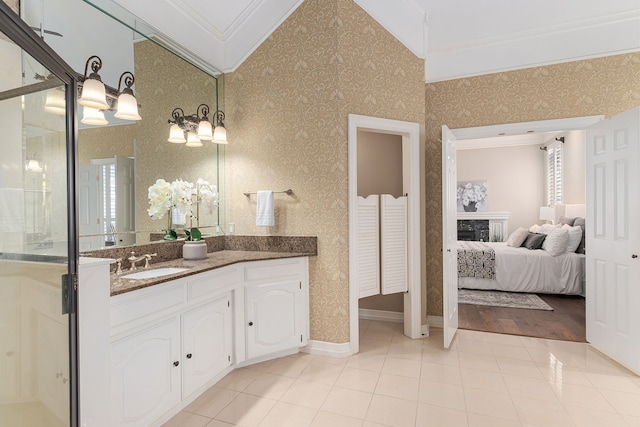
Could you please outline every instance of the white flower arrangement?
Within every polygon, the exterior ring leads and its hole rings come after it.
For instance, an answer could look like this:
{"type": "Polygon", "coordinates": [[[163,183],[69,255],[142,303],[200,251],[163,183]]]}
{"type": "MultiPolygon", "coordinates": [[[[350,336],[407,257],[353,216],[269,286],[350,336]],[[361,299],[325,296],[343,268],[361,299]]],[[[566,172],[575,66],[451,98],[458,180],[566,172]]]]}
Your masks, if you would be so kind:
{"type": "Polygon", "coordinates": [[[458,185],[457,190],[457,200],[461,202],[463,206],[468,206],[470,202],[476,203],[483,201],[487,198],[487,187],[486,182],[466,182],[466,183],[458,185]]]}
{"type": "MultiPolygon", "coordinates": [[[[218,204],[219,195],[216,186],[212,185],[202,178],[198,178],[195,187],[193,183],[181,179],[177,179],[170,183],[162,179],[158,179],[148,190],[149,204],[148,213],[151,218],[155,220],[163,218],[167,212],[172,211],[173,216],[179,216],[183,218],[190,217],[194,217],[193,209],[194,195],[197,211],[201,203],[209,213],[213,213],[218,204]]],[[[198,213],[194,216],[198,219],[198,213]]]]}
{"type": "Polygon", "coordinates": [[[211,184],[202,178],[198,178],[195,188],[196,200],[197,205],[199,206],[201,202],[203,206],[209,214],[213,213],[215,208],[217,208],[219,204],[219,195],[217,191],[217,186],[211,184]]]}
{"type": "Polygon", "coordinates": [[[155,184],[149,187],[148,192],[149,204],[148,213],[151,218],[155,220],[160,219],[172,208],[172,196],[171,185],[163,179],[158,179],[155,184]]]}

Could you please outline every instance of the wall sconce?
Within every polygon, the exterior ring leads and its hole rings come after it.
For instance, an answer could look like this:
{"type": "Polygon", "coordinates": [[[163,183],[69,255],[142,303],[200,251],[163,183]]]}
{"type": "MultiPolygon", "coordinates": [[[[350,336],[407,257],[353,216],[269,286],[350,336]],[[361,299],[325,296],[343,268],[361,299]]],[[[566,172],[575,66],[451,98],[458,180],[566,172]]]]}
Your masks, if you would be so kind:
{"type": "Polygon", "coordinates": [[[204,104],[200,104],[197,109],[196,114],[186,115],[181,108],[175,108],[172,112],[168,123],[172,124],[168,141],[174,143],[185,143],[189,147],[198,147],[202,146],[201,141],[210,141],[220,144],[227,144],[226,137],[226,130],[223,122],[224,114],[221,110],[216,111],[215,116],[217,120],[217,124],[214,128],[208,117],[210,111],[208,105],[204,104]],[[185,140],[185,131],[188,137],[185,140]]]}
{"type": "Polygon", "coordinates": [[[44,106],[45,111],[57,115],[66,115],[66,104],[64,92],[55,87],[54,89],[49,89],[46,94],[45,107],[44,106]]]}
{"type": "Polygon", "coordinates": [[[131,88],[135,80],[133,73],[126,71],[120,75],[117,89],[104,85],[98,72],[102,67],[102,60],[97,56],[91,56],[86,62],[84,74],[81,84],[81,93],[78,103],[84,107],[82,123],[96,125],[104,125],[108,123],[104,116],[103,110],[116,110],[114,116],[121,119],[135,121],[142,119],[138,112],[138,104],[131,88]],[[92,71],[87,77],[87,75],[90,66],[92,71]],[[121,91],[123,80],[125,87],[121,91]]]}
{"type": "Polygon", "coordinates": [[[36,159],[32,159],[28,161],[26,168],[26,170],[36,172],[42,172],[43,170],[39,163],[40,162],[36,159]]]}
{"type": "Polygon", "coordinates": [[[225,113],[219,110],[215,112],[217,121],[215,126],[213,138],[213,142],[219,144],[228,144],[226,130],[223,121],[225,117],[225,113]]]}

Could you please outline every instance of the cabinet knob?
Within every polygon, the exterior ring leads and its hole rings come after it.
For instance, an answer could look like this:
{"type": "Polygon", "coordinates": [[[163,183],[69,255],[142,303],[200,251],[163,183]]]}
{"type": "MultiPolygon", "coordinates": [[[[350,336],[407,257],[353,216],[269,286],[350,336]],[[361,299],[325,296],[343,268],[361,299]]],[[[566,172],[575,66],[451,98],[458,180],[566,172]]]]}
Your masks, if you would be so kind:
{"type": "Polygon", "coordinates": [[[192,354],[190,353],[186,355],[187,360],[188,359],[191,359],[192,358],[192,354]]]}
{"type": "Polygon", "coordinates": [[[173,361],[173,365],[176,367],[179,366],[180,362],[179,361],[175,361],[174,363],[173,361]]]}
{"type": "Polygon", "coordinates": [[[638,255],[636,254],[632,254],[632,258],[634,259],[638,258],[638,255]]]}
{"type": "Polygon", "coordinates": [[[249,326],[253,326],[254,323],[252,321],[248,323],[249,326]]]}

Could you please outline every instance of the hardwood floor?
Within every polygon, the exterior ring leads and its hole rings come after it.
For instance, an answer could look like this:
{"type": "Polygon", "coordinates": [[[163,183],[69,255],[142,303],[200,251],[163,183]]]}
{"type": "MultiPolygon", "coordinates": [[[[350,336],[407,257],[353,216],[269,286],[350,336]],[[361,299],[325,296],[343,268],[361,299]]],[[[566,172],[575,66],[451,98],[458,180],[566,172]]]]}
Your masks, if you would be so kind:
{"type": "Polygon", "coordinates": [[[586,342],[585,323],[585,299],[580,296],[553,295],[537,294],[555,310],[551,311],[510,308],[464,304],[459,304],[459,328],[464,329],[561,340],[582,342],[586,342]]]}

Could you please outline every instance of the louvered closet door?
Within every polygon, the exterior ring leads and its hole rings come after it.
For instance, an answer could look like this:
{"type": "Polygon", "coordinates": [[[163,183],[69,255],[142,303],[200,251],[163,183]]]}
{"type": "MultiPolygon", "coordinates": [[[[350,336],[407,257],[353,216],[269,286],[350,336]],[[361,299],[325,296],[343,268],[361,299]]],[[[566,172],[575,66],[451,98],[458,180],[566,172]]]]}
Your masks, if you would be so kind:
{"type": "Polygon", "coordinates": [[[381,215],[381,235],[380,239],[381,245],[381,282],[382,294],[390,294],[408,291],[407,270],[407,197],[405,196],[396,199],[392,196],[387,194],[382,194],[380,203],[381,207],[380,213],[381,215]]]}
{"type": "Polygon", "coordinates": [[[379,223],[379,195],[371,195],[366,198],[358,196],[357,235],[357,281],[359,294],[357,298],[362,298],[380,294],[380,288],[379,223]]]}

